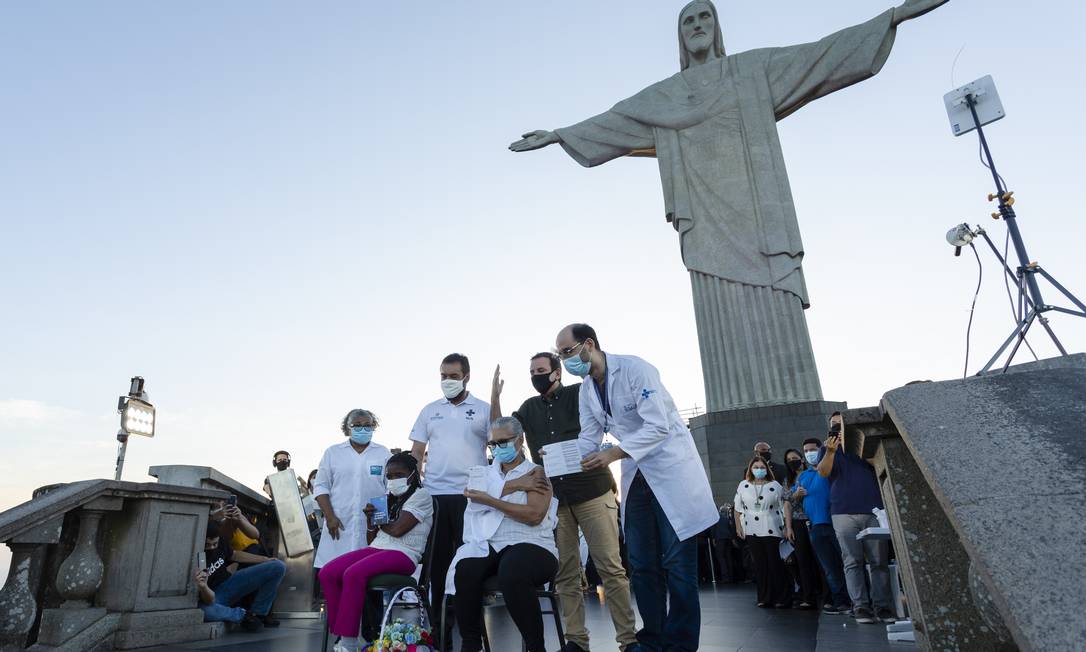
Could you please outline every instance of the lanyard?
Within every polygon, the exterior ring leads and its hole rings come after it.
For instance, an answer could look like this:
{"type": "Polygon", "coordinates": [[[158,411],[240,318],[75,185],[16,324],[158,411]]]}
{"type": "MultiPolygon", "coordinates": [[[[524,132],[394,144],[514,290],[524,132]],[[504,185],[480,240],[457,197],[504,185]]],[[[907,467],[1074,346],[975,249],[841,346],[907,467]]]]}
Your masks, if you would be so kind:
{"type": "Polygon", "coordinates": [[[604,381],[603,388],[593,380],[593,385],[596,391],[597,395],[604,410],[608,415],[613,417],[607,394],[606,381],[606,375],[604,381]]]}

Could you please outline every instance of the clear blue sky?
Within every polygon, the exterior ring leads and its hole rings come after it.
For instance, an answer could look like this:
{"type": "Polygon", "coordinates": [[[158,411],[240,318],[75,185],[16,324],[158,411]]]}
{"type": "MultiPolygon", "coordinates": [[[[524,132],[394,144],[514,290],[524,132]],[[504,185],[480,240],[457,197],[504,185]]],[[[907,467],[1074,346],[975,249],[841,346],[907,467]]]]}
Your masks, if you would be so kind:
{"type": "MultiPolygon", "coordinates": [[[[677,70],[675,20],[682,1],[403,3],[333,2],[27,2],[0,5],[0,274],[0,430],[10,461],[0,481],[0,510],[26,500],[34,486],[112,474],[116,396],[140,373],[159,409],[159,437],[131,444],[125,478],[139,480],[152,463],[207,464],[258,488],[276,448],[291,449],[297,467],[312,469],[349,408],[369,407],[383,419],[378,441],[401,446],[420,407],[439,396],[437,362],[452,350],[470,355],[474,373],[469,388],[487,398],[494,364],[506,368],[506,408],[529,396],[528,356],[550,346],[562,324],[583,320],[595,324],[605,349],[640,355],[653,362],[682,408],[704,403],[689,284],[673,230],[664,221],[656,162],[630,158],[583,170],[557,148],[514,156],[505,147],[527,129],[560,127],[587,117],[677,70]]],[[[813,306],[807,313],[826,398],[863,407],[908,380],[959,377],[977,264],[968,252],[955,260],[942,235],[960,221],[981,222],[1000,240],[1004,225],[988,218],[991,181],[978,161],[976,139],[951,137],[940,98],[952,87],[951,64],[964,44],[954,75],[957,85],[992,73],[1009,116],[989,129],[998,165],[1013,190],[1032,257],[1085,297],[1079,198],[1085,94],[1081,86],[1086,10],[1079,2],[953,2],[903,28],[881,75],[810,105],[779,125],[807,253],[805,265],[813,306]]],[[[866,0],[719,2],[728,51],[810,41],[873,16],[890,5],[866,0]]],[[[992,255],[982,251],[986,274],[974,325],[974,369],[1013,325],[992,255]]],[[[1086,322],[1057,317],[1052,322],[1070,349],[1084,350],[1086,322]]],[[[1039,355],[1054,349],[1034,336],[1039,355]]]]}

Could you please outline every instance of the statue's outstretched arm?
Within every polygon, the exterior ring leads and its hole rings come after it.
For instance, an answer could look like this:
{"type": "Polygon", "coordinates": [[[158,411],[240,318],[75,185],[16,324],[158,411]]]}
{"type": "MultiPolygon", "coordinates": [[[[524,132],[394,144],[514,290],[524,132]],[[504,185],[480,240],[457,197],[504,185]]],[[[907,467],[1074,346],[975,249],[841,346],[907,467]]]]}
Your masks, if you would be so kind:
{"type": "Polygon", "coordinates": [[[933,10],[949,1],[947,0],[906,0],[903,4],[895,8],[892,23],[895,27],[903,22],[920,16],[933,10]]]}
{"type": "Polygon", "coordinates": [[[559,137],[553,131],[538,130],[523,134],[522,139],[514,142],[509,145],[509,149],[515,152],[529,151],[542,148],[546,146],[560,142],[559,137]]]}

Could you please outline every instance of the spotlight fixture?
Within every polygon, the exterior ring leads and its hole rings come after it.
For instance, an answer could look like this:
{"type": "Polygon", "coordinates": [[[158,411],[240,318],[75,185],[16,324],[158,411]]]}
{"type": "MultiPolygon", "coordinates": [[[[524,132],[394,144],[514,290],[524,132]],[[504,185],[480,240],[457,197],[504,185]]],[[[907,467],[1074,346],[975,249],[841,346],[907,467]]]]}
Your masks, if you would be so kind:
{"type": "Polygon", "coordinates": [[[955,256],[960,256],[961,248],[970,244],[977,234],[966,223],[962,223],[951,229],[946,233],[946,239],[949,244],[955,248],[955,256]]]}
{"type": "Polygon", "coordinates": [[[132,378],[128,395],[119,397],[117,409],[120,414],[120,429],[116,436],[119,445],[115,473],[115,480],[120,480],[122,472],[129,435],[138,435],[148,437],[153,437],[155,433],[156,413],[154,406],[150,403],[148,394],[144,389],[144,379],[138,376],[132,378]]]}

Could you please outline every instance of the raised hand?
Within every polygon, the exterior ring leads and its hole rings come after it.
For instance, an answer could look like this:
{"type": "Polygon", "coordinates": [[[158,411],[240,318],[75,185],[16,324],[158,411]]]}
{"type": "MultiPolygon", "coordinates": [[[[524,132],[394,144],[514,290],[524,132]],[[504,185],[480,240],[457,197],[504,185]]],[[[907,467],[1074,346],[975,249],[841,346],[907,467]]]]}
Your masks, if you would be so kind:
{"type": "Polygon", "coordinates": [[[492,396],[500,396],[501,393],[504,387],[504,380],[501,379],[500,374],[500,364],[495,367],[492,383],[492,396]]]}
{"type": "Polygon", "coordinates": [[[559,142],[559,138],[554,132],[543,130],[536,130],[522,135],[522,139],[514,142],[509,145],[509,149],[515,152],[529,151],[542,148],[559,142]]]}
{"type": "Polygon", "coordinates": [[[893,23],[895,26],[903,22],[920,16],[931,11],[948,2],[948,0],[907,0],[902,4],[894,9],[893,23]]]}

